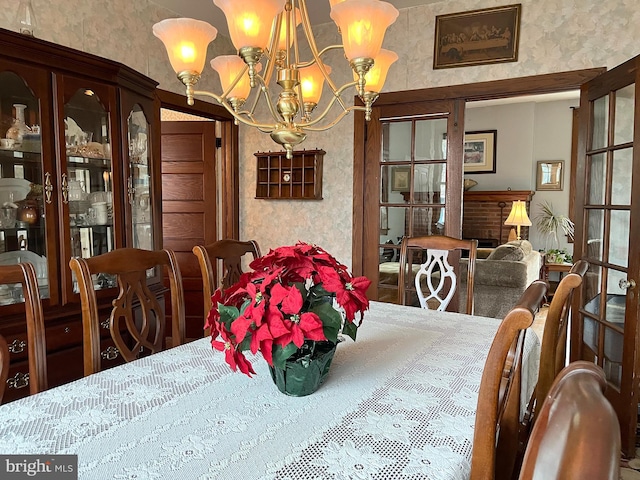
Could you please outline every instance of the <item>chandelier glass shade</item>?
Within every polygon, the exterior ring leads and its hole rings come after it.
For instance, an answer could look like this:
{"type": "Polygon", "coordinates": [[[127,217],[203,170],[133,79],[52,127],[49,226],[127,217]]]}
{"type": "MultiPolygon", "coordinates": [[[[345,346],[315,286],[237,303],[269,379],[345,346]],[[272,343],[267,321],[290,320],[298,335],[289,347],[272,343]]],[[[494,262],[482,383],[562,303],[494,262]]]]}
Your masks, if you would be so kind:
{"type": "Polygon", "coordinates": [[[186,87],[187,103],[193,104],[194,95],[212,97],[230,112],[237,121],[270,134],[273,140],[284,147],[290,158],[295,146],[305,140],[307,132],[328,130],[352,111],[363,111],[368,121],[373,103],[382,89],[390,65],[398,58],[395,53],[381,49],[386,30],[397,18],[398,10],[383,0],[331,0],[331,17],[337,25],[342,36],[343,45],[332,45],[318,50],[312,31],[305,0],[212,0],[225,14],[232,43],[237,50],[237,55],[224,55],[211,60],[210,65],[218,73],[223,92],[219,94],[193,89],[203,71],[208,44],[217,36],[217,29],[205,22],[188,18],[167,19],[153,25],[153,32],[165,45],[171,65],[186,87]],[[326,52],[341,48],[353,71],[353,81],[337,87],[330,77],[332,69],[322,59],[326,52]],[[347,105],[342,95],[352,87],[365,105],[347,105]],[[325,84],[331,91],[331,96],[321,113],[314,115],[325,84]],[[310,53],[310,59],[300,59],[300,48],[306,48],[310,53]],[[258,119],[256,111],[269,111],[267,120],[258,119]],[[298,30],[302,30],[307,43],[298,42],[298,30]],[[328,118],[335,104],[339,107],[333,119],[328,118]],[[261,98],[266,104],[266,109],[256,110],[261,98]],[[253,95],[252,102],[246,102],[253,95]]]}

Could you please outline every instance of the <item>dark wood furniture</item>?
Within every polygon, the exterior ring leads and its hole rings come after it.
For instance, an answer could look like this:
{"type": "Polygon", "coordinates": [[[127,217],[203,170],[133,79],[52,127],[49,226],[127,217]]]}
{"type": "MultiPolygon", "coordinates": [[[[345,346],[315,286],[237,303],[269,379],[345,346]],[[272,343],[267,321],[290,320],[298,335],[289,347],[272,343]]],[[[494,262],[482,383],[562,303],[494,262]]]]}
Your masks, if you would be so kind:
{"type": "MultiPolygon", "coordinates": [[[[20,263],[15,265],[8,265],[0,266],[0,284],[5,285],[9,288],[16,288],[12,285],[18,285],[18,290],[24,298],[24,322],[27,334],[28,364],[28,375],[27,379],[30,395],[48,389],[44,318],[40,301],[37,279],[33,265],[29,263],[20,263]]],[[[17,373],[15,377],[9,377],[10,358],[8,345],[4,337],[0,333],[0,404],[7,386],[14,385],[18,382],[24,382],[24,377],[17,373]]],[[[16,348],[14,343],[11,348],[16,348]]]]}
{"type": "Polygon", "coordinates": [[[605,375],[601,368],[589,362],[579,361],[571,364],[561,371],[544,400],[539,418],[531,434],[518,480],[528,480],[539,479],[552,480],[590,478],[601,480],[619,480],[620,476],[620,431],[615,412],[603,393],[607,386],[605,375]]]}
{"type": "MultiPolygon", "coordinates": [[[[26,198],[23,190],[14,195],[14,200],[24,200],[38,213],[11,228],[0,229],[0,238],[5,237],[3,263],[16,262],[22,257],[34,259],[42,301],[47,341],[48,380],[51,387],[82,376],[82,336],[80,300],[76,280],[68,266],[72,257],[90,257],[121,247],[161,248],[160,171],[156,158],[160,148],[158,131],[159,109],[155,97],[156,82],[121,64],[35,38],[0,29],[0,138],[5,136],[16,113],[16,104],[25,106],[25,123],[31,128],[20,145],[0,149],[0,183],[7,185],[15,182],[34,185],[26,198]],[[104,201],[107,206],[107,216],[92,217],[92,212],[105,207],[91,207],[104,201]]],[[[0,334],[4,335],[9,345],[12,374],[23,374],[21,386],[27,385],[26,329],[20,305],[1,305],[0,334]]],[[[28,388],[10,388],[4,398],[8,400],[27,394],[28,388]]],[[[121,357],[104,343],[105,355],[113,358],[104,364],[117,364],[121,357]]],[[[98,295],[98,304],[101,315],[110,308],[107,296],[98,295]]],[[[152,278],[153,290],[162,298],[162,277],[152,278]]]]}
{"type": "Polygon", "coordinates": [[[253,240],[244,242],[230,239],[223,239],[204,246],[198,245],[193,247],[193,253],[197,258],[200,266],[203,284],[204,306],[205,319],[212,306],[211,297],[217,288],[216,279],[220,278],[220,287],[226,289],[238,281],[242,272],[242,256],[249,254],[255,259],[261,256],[260,249],[257,243],[253,240]],[[218,270],[218,260],[222,261],[222,271],[218,270]]]}
{"type": "Polygon", "coordinates": [[[534,316],[547,289],[547,284],[539,280],[530,285],[524,293],[519,302],[507,315],[501,323],[489,351],[484,367],[478,394],[478,402],[476,410],[470,480],[490,480],[511,479],[515,468],[518,450],[522,354],[525,330],[532,325],[534,316]]]}
{"type": "MultiPolygon", "coordinates": [[[[406,304],[408,291],[414,293],[418,298],[423,308],[433,307],[439,311],[447,310],[458,288],[460,282],[455,268],[462,252],[467,252],[468,256],[467,281],[467,294],[466,313],[472,316],[474,301],[474,278],[477,253],[477,240],[462,240],[445,236],[434,235],[419,237],[403,237],[400,252],[398,290],[398,304],[406,304]],[[419,265],[424,272],[425,281],[421,281],[425,288],[416,289],[413,285],[415,279],[423,276],[420,271],[414,274],[413,264],[419,265]],[[407,272],[412,272],[410,276],[411,285],[407,285],[407,272]],[[435,287],[431,291],[430,286],[435,287]]],[[[451,305],[457,306],[456,301],[451,305]]],[[[453,311],[459,311],[456,307],[453,311]]]]}
{"type": "Polygon", "coordinates": [[[163,269],[170,280],[171,312],[171,345],[176,346],[185,342],[184,303],[182,279],[175,255],[171,250],[152,251],[130,248],[123,248],[90,258],[72,258],[69,265],[78,279],[82,309],[84,364],[84,374],[88,375],[102,370],[101,351],[102,323],[94,281],[99,275],[115,275],[118,289],[112,301],[113,308],[105,321],[115,346],[123,359],[128,362],[145,355],[156,353],[165,348],[165,311],[157,297],[148,287],[149,270],[163,269]]]}
{"type": "Polygon", "coordinates": [[[285,152],[256,153],[257,161],[257,172],[256,199],[297,199],[318,200],[322,199],[323,158],[326,152],[322,150],[293,151],[293,158],[287,158],[285,152]]]}
{"type": "Polygon", "coordinates": [[[546,259],[546,255],[543,255],[540,277],[543,280],[549,283],[550,287],[547,296],[547,300],[551,301],[560,282],[565,274],[570,272],[573,266],[571,263],[549,263],[546,259]],[[557,272],[558,274],[558,280],[550,280],[550,273],[557,272]]]}

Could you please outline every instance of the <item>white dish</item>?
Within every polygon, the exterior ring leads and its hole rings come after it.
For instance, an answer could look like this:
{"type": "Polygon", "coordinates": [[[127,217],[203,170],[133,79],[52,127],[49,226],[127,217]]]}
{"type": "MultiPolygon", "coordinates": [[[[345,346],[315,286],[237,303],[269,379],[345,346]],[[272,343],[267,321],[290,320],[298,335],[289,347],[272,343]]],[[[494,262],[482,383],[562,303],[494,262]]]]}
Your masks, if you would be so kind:
{"type": "Polygon", "coordinates": [[[25,199],[31,188],[30,187],[31,182],[27,180],[18,178],[0,178],[0,206],[6,202],[14,201],[15,202],[25,199]]]}
{"type": "Polygon", "coordinates": [[[26,250],[22,250],[18,251],[13,251],[0,253],[0,265],[10,265],[22,262],[26,263],[27,262],[33,264],[36,273],[38,284],[40,287],[48,285],[47,260],[45,256],[40,256],[34,252],[26,250]]]}

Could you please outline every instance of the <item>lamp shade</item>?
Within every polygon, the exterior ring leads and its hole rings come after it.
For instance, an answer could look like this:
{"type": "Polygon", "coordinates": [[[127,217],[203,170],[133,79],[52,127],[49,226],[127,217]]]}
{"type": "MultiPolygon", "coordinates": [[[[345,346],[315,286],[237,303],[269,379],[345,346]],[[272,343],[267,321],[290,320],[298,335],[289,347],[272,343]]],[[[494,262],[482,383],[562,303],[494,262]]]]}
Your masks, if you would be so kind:
{"type": "MultiPolygon", "coordinates": [[[[296,6],[294,15],[295,21],[291,23],[289,39],[289,43],[287,46],[286,39],[286,17],[283,17],[280,27],[277,48],[277,50],[285,50],[290,47],[293,42],[294,37],[296,33],[296,27],[301,24],[301,14],[300,10],[296,6]]],[[[274,22],[277,20],[275,18],[274,22]]]]}
{"type": "MultiPolygon", "coordinates": [[[[313,65],[306,67],[300,69],[300,84],[302,91],[303,99],[305,103],[310,102],[316,104],[319,102],[322,92],[325,79],[318,65],[314,63],[313,65]]],[[[325,67],[327,74],[331,74],[331,67],[325,64],[325,67]]]]}
{"type": "Polygon", "coordinates": [[[378,0],[346,0],[332,7],[330,15],[341,31],[346,58],[350,61],[360,58],[375,58],[380,51],[386,30],[397,18],[399,14],[398,10],[392,5],[386,2],[378,0]]]}
{"type": "Polygon", "coordinates": [[[531,226],[532,223],[527,214],[525,202],[517,200],[513,202],[511,211],[508,217],[505,222],[505,225],[516,226],[531,226]]]}
{"type": "MultiPolygon", "coordinates": [[[[238,55],[222,55],[210,60],[211,67],[218,73],[223,91],[226,92],[235,80],[246,68],[245,62],[238,55]]],[[[250,92],[250,81],[248,72],[244,72],[243,76],[236,84],[227,96],[230,98],[236,98],[246,100],[250,92]]],[[[260,72],[262,64],[256,64],[256,71],[260,72]]]]}
{"type": "MultiPolygon", "coordinates": [[[[389,50],[381,49],[379,54],[375,58],[373,67],[366,73],[365,78],[366,80],[365,91],[370,92],[380,93],[384,85],[390,66],[398,59],[398,55],[394,52],[389,50]]],[[[354,72],[354,80],[358,80],[358,75],[354,72]]]]}
{"type": "Polygon", "coordinates": [[[214,4],[224,12],[232,42],[237,50],[247,47],[266,49],[268,43],[274,19],[279,12],[283,10],[286,0],[213,0],[214,4]]]}
{"type": "Polygon", "coordinates": [[[153,34],[163,42],[167,51],[171,65],[176,73],[187,71],[201,73],[204,67],[208,45],[217,35],[217,29],[206,22],[187,18],[173,18],[163,20],[152,26],[153,34]]]}
{"type": "Polygon", "coordinates": [[[329,0],[330,6],[333,7],[338,4],[346,0],[329,0]]]}

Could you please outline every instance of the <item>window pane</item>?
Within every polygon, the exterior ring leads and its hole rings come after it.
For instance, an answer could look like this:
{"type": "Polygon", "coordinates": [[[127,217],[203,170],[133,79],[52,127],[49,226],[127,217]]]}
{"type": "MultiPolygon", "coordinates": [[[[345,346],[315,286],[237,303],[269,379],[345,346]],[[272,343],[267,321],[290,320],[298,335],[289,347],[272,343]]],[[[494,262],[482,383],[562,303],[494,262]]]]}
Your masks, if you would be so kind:
{"type": "Polygon", "coordinates": [[[446,164],[441,164],[417,164],[414,168],[414,203],[425,204],[445,204],[446,180],[446,164]]]}
{"type": "Polygon", "coordinates": [[[409,228],[408,221],[404,220],[408,218],[409,207],[387,207],[387,215],[388,227],[387,234],[383,236],[381,234],[381,244],[383,244],[390,239],[397,243],[400,238],[405,235],[409,235],[408,226],[409,228]]]}
{"type": "Polygon", "coordinates": [[[611,212],[608,262],[617,265],[624,267],[628,267],[629,233],[630,211],[625,211],[615,210],[611,212]]]}
{"type": "Polygon", "coordinates": [[[587,225],[587,253],[588,257],[597,260],[602,260],[603,241],[604,223],[604,210],[589,210],[586,217],[587,225]]]}
{"type": "Polygon", "coordinates": [[[598,99],[593,102],[593,130],[592,149],[603,148],[607,146],[608,124],[608,117],[609,105],[608,96],[605,96],[598,99]]]}
{"type": "Polygon", "coordinates": [[[584,328],[583,339],[584,343],[590,347],[594,352],[598,352],[598,323],[592,319],[584,317],[584,328]]]}
{"type": "Polygon", "coordinates": [[[604,154],[600,154],[588,157],[589,175],[589,184],[588,199],[587,203],[591,205],[603,205],[605,202],[606,174],[606,159],[604,154]]]}
{"type": "Polygon", "coordinates": [[[626,273],[611,269],[608,271],[607,284],[607,302],[605,306],[605,320],[623,329],[624,329],[626,304],[626,289],[620,287],[619,282],[627,278],[626,273]]]}
{"type": "Polygon", "coordinates": [[[445,208],[444,207],[414,208],[413,211],[413,226],[411,235],[415,236],[426,235],[440,235],[444,234],[445,214],[445,208]]]}
{"type": "Polygon", "coordinates": [[[446,141],[447,119],[432,119],[416,121],[415,144],[415,160],[440,160],[446,158],[446,141]]]}
{"type": "Polygon", "coordinates": [[[631,187],[632,157],[633,151],[631,147],[626,149],[618,150],[613,153],[612,182],[612,193],[611,204],[616,205],[631,205],[631,187]]]}
{"type": "Polygon", "coordinates": [[[603,367],[607,380],[619,389],[621,385],[622,369],[623,337],[619,332],[609,328],[605,328],[604,343],[604,352],[603,367]]]}
{"type": "Polygon", "coordinates": [[[408,121],[406,122],[391,122],[383,125],[383,162],[392,161],[404,161],[411,160],[411,130],[412,122],[408,121]]]}
{"type": "Polygon", "coordinates": [[[633,141],[634,111],[635,105],[635,83],[616,91],[614,129],[614,146],[633,141]]]}

